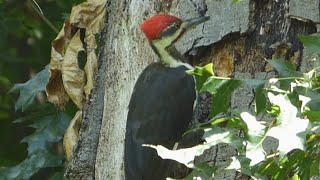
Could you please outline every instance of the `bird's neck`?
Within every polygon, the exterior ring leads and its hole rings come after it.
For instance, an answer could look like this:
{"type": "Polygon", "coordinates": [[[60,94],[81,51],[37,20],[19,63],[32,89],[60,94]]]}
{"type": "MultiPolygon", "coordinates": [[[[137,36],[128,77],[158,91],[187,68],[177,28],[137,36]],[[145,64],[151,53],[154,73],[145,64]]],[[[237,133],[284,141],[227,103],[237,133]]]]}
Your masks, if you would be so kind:
{"type": "Polygon", "coordinates": [[[160,58],[160,62],[164,64],[165,66],[174,68],[175,67],[184,66],[188,68],[189,69],[193,69],[191,68],[193,67],[186,63],[183,63],[184,59],[182,55],[180,53],[175,47],[174,45],[166,46],[168,47],[162,46],[161,45],[161,44],[154,43],[153,45],[152,43],[152,47],[155,52],[159,57],[160,58]]]}

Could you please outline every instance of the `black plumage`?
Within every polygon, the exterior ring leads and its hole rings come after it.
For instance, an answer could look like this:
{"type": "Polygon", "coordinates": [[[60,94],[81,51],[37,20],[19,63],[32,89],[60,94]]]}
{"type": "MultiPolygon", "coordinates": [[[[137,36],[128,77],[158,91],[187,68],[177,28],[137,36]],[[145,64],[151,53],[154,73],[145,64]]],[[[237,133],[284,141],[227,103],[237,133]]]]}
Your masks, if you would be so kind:
{"type": "Polygon", "coordinates": [[[166,172],[169,166],[170,160],[164,160],[159,157],[154,149],[142,146],[144,144],[162,145],[170,149],[174,146],[174,143],[178,141],[186,130],[192,118],[193,104],[196,97],[194,78],[185,72],[187,68],[183,66],[173,68],[167,67],[158,62],[151,64],[142,72],[137,81],[130,101],[127,121],[125,143],[125,171],[127,180],[152,180],[165,179],[167,175],[166,172]]]}

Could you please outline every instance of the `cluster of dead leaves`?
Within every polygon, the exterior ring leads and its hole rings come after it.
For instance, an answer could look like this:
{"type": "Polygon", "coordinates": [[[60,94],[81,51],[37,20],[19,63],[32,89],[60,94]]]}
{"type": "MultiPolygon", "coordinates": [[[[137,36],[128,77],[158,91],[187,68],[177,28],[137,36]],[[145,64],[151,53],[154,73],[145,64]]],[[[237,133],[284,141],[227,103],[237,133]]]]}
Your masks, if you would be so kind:
{"type": "Polygon", "coordinates": [[[70,98],[79,109],[69,126],[65,134],[64,141],[64,146],[67,159],[69,159],[71,155],[73,146],[76,142],[78,133],[79,126],[75,126],[75,124],[80,124],[82,117],[82,111],[83,105],[89,97],[91,91],[94,86],[94,76],[97,70],[97,56],[95,52],[97,45],[95,38],[101,31],[105,14],[105,0],[89,0],[73,7],[69,19],[65,21],[64,25],[56,38],[52,43],[51,56],[49,67],[49,82],[47,85],[46,90],[47,96],[49,101],[55,104],[61,109],[63,109],[66,102],[67,102],[70,98]],[[86,63],[83,70],[79,67],[78,59],[80,52],[84,51],[86,55],[86,63]]]}

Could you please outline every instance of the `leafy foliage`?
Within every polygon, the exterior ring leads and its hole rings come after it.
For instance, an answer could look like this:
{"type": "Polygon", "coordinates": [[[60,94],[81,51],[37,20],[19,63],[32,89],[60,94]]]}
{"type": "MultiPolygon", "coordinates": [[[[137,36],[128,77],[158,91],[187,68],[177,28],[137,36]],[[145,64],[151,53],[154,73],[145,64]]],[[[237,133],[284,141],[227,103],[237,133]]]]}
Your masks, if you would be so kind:
{"type": "Polygon", "coordinates": [[[21,84],[15,84],[11,90],[9,92],[18,91],[19,89],[20,93],[19,97],[15,105],[15,109],[17,110],[21,108],[24,111],[28,106],[32,104],[34,99],[39,91],[44,91],[49,80],[48,69],[48,67],[45,68],[45,69],[40,72],[35,76],[31,79],[25,83],[21,84]]]}
{"type": "Polygon", "coordinates": [[[70,16],[65,12],[69,12],[72,6],[83,0],[78,0],[70,1],[58,0],[56,1],[44,1],[38,2],[43,14],[39,13],[39,9],[34,5],[35,1],[25,1],[22,3],[19,1],[0,1],[0,27],[1,31],[0,38],[0,117],[0,179],[35,179],[40,178],[35,174],[41,169],[43,170],[38,174],[50,176],[51,172],[59,171],[51,178],[62,179],[61,172],[64,159],[61,150],[61,139],[66,128],[70,120],[69,115],[73,113],[75,107],[67,106],[64,111],[59,111],[52,105],[47,104],[44,99],[40,100],[43,95],[43,91],[49,79],[48,68],[43,69],[50,58],[51,42],[57,34],[56,29],[62,26],[65,17],[70,16]],[[18,99],[15,104],[15,93],[9,93],[10,90],[20,93],[18,99]],[[13,119],[17,119],[15,124],[11,124],[13,119]],[[28,146],[28,154],[25,149],[26,143],[28,146]],[[41,72],[33,76],[33,73],[39,71],[41,72]],[[28,81],[30,76],[34,77],[28,81]],[[19,144],[21,138],[23,143],[19,144]],[[19,83],[12,87],[14,83],[19,83]]]}
{"type": "MultiPolygon", "coordinates": [[[[32,18],[23,15],[22,11],[15,7],[10,9],[10,3],[16,2],[9,2],[0,7],[0,17],[5,17],[3,21],[0,22],[0,26],[3,31],[0,37],[0,58],[12,63],[15,59],[9,55],[11,55],[5,42],[12,40],[6,36],[14,35],[14,39],[22,38],[26,44],[21,43],[17,43],[23,51],[30,52],[26,49],[37,43],[37,47],[30,48],[41,53],[46,52],[42,59],[51,59],[49,65],[27,82],[14,85],[10,92],[16,91],[20,93],[15,105],[15,111],[22,110],[25,116],[15,121],[16,122],[28,123],[31,128],[35,129],[33,133],[26,136],[20,141],[28,144],[28,157],[19,164],[12,167],[8,167],[9,162],[2,167],[2,155],[0,150],[0,155],[1,179],[34,179],[34,175],[42,168],[60,170],[64,160],[61,140],[64,134],[64,138],[63,145],[68,144],[67,148],[63,146],[68,158],[70,158],[73,147],[77,140],[78,129],[71,127],[73,134],[69,132],[65,134],[68,124],[69,126],[70,119],[67,113],[74,115],[74,111],[77,107],[79,111],[77,120],[81,119],[81,113],[83,105],[86,101],[85,97],[88,99],[95,82],[95,74],[97,70],[97,59],[96,50],[98,46],[96,40],[96,36],[100,33],[105,15],[105,1],[84,2],[72,8],[71,14],[64,14],[62,18],[58,16],[60,9],[54,8],[54,14],[47,13],[53,7],[48,4],[42,9],[40,4],[35,1],[27,1],[20,7],[30,10],[32,14],[32,18]],[[48,34],[54,35],[58,34],[56,39],[43,37],[43,24],[39,23],[37,19],[41,19],[46,27],[48,34]],[[56,22],[50,20],[50,15],[54,15],[60,21],[59,26],[65,21],[60,33],[55,26],[56,22]],[[82,67],[82,62],[78,56],[80,51],[85,51],[86,55],[86,65],[82,67]],[[18,32],[13,33],[7,28],[9,27],[18,32]],[[38,42],[38,40],[46,45],[42,47],[38,42]],[[11,17],[6,17],[10,13],[15,15],[11,17]],[[36,106],[37,114],[32,111],[36,106]],[[48,104],[46,100],[56,105],[48,104]],[[68,103],[69,97],[73,102],[68,103]],[[46,98],[42,91],[46,91],[46,98]],[[80,36],[80,31],[84,33],[80,36]],[[75,137],[70,138],[71,134],[75,137]],[[28,37],[24,36],[28,33],[28,37]],[[36,105],[40,104],[40,108],[36,105]]],[[[5,92],[0,92],[0,94],[4,93],[10,89],[10,82],[5,71],[4,76],[0,75],[0,84],[6,86],[5,92]]],[[[57,6],[67,6],[68,11],[75,1],[67,1],[49,1],[57,4],[57,6]]],[[[40,56],[23,52],[25,54],[21,60],[26,63],[29,59],[28,55],[31,55],[30,62],[38,60],[40,56]]],[[[29,68],[33,70],[27,75],[32,76],[38,67],[31,63],[29,68]]],[[[54,173],[51,179],[61,179],[62,171],[54,173]]],[[[4,64],[0,60],[0,72],[4,69],[4,64]]],[[[7,98],[0,98],[0,102],[8,103],[7,98]]],[[[2,114],[8,115],[0,111],[0,118],[2,114]]],[[[20,48],[12,48],[15,50],[20,48]]],[[[20,63],[18,67],[22,67],[20,63]]],[[[46,63],[49,61],[42,61],[46,63]]]]}
{"type": "Polygon", "coordinates": [[[318,53],[319,55],[320,51],[320,38],[318,34],[310,36],[304,35],[300,36],[300,40],[303,42],[304,46],[308,48],[311,52],[318,53]]]}
{"type": "MultiPolygon", "coordinates": [[[[169,150],[160,146],[149,146],[155,148],[160,156],[165,159],[173,159],[195,170],[186,178],[197,177],[211,177],[217,167],[211,167],[200,164],[195,164],[194,158],[202,154],[207,149],[213,146],[221,143],[225,143],[236,148],[238,154],[232,158],[232,163],[225,169],[235,169],[256,179],[310,179],[311,177],[319,174],[319,162],[320,114],[320,83],[319,75],[316,69],[304,74],[296,71],[293,65],[283,59],[267,60],[278,72],[278,77],[267,80],[253,80],[239,79],[216,77],[212,71],[212,63],[203,67],[197,67],[192,71],[187,72],[194,75],[197,83],[197,90],[210,92],[213,96],[213,103],[210,115],[211,120],[210,122],[198,125],[193,129],[186,133],[189,133],[200,129],[204,131],[203,139],[204,143],[190,148],[175,150],[169,150]],[[233,92],[240,86],[249,86],[255,90],[256,94],[256,115],[253,115],[248,112],[243,112],[239,113],[229,109],[230,98],[233,92]],[[278,140],[278,146],[275,152],[266,152],[262,145],[268,136],[278,140]],[[217,126],[222,122],[226,122],[227,126],[222,128],[217,126]],[[257,114],[263,114],[264,119],[258,121],[257,114]],[[238,136],[240,129],[242,136],[238,136]]],[[[315,42],[309,42],[310,45],[315,42]]]]}
{"type": "Polygon", "coordinates": [[[62,138],[70,120],[70,119],[64,112],[57,110],[51,105],[47,105],[48,109],[46,114],[41,114],[35,122],[30,125],[30,127],[32,127],[36,129],[36,131],[32,134],[24,138],[21,142],[26,142],[28,145],[28,154],[29,156],[39,151],[41,151],[52,148],[51,146],[62,138]]]}
{"type": "Polygon", "coordinates": [[[53,151],[57,145],[62,138],[71,118],[65,113],[56,109],[52,104],[47,103],[28,111],[28,115],[22,118],[17,119],[15,122],[20,123],[32,122],[31,127],[35,129],[34,133],[26,137],[20,142],[24,142],[28,144],[28,158],[13,167],[7,168],[0,170],[0,179],[28,179],[42,168],[51,167],[61,167],[63,163],[64,159],[63,155],[53,151]]]}
{"type": "Polygon", "coordinates": [[[211,179],[212,175],[212,174],[215,170],[216,168],[213,166],[211,166],[207,164],[201,164],[194,168],[194,169],[188,176],[183,179],[188,180],[194,180],[194,178],[203,179],[211,179]]]}
{"type": "Polygon", "coordinates": [[[64,158],[63,156],[58,156],[50,152],[45,151],[41,151],[30,156],[30,157],[19,164],[13,167],[3,170],[0,171],[0,178],[3,179],[28,179],[40,169],[43,168],[50,167],[54,167],[61,166],[64,158]]]}

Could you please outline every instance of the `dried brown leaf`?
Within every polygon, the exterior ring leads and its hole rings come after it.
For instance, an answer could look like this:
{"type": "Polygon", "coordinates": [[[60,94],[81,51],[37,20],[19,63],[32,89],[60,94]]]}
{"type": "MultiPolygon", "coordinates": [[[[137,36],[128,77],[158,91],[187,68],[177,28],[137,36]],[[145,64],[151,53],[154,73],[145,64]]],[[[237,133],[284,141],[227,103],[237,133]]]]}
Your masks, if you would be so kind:
{"type": "Polygon", "coordinates": [[[103,25],[103,20],[105,13],[105,5],[106,1],[100,0],[89,0],[91,1],[84,2],[72,8],[72,11],[70,17],[70,23],[77,27],[82,28],[86,28],[86,31],[89,31],[94,34],[99,33],[101,29],[102,23],[103,25]]]}
{"type": "Polygon", "coordinates": [[[84,88],[86,99],[89,99],[90,92],[94,86],[95,82],[94,76],[95,76],[97,69],[97,57],[95,53],[95,49],[97,48],[95,37],[95,34],[100,33],[105,15],[105,1],[97,0],[93,0],[86,2],[82,3],[74,7],[70,16],[70,22],[76,26],[82,28],[86,28],[85,41],[87,45],[87,62],[85,66],[85,71],[87,80],[86,85],[84,88]]]}
{"type": "Polygon", "coordinates": [[[64,50],[66,46],[67,46],[70,41],[71,37],[71,25],[70,21],[65,21],[63,28],[61,30],[56,38],[52,43],[52,46],[54,49],[58,54],[62,55],[64,54],[64,50]]]}
{"type": "Polygon", "coordinates": [[[49,81],[46,87],[46,90],[48,101],[51,102],[56,105],[61,109],[65,108],[64,107],[65,102],[69,100],[69,97],[67,93],[64,88],[64,86],[62,80],[62,76],[61,63],[63,60],[65,46],[66,47],[70,41],[71,37],[71,26],[69,22],[70,21],[66,21],[63,27],[54,41],[52,42],[51,55],[49,74],[49,81]]]}
{"type": "Polygon", "coordinates": [[[64,88],[61,76],[62,73],[60,69],[50,69],[49,72],[49,77],[50,75],[49,81],[46,87],[46,90],[48,101],[55,104],[56,105],[61,109],[65,108],[64,107],[65,101],[66,103],[69,99],[69,97],[67,93],[64,88]]]}
{"type": "Polygon", "coordinates": [[[79,110],[71,121],[68,128],[67,129],[63,139],[63,146],[64,150],[67,160],[70,160],[71,156],[72,156],[73,148],[76,143],[78,139],[80,126],[82,122],[82,110],[79,110]]]}
{"type": "Polygon", "coordinates": [[[86,73],[87,81],[85,86],[84,89],[86,97],[86,99],[90,99],[89,98],[90,93],[93,88],[95,84],[95,78],[94,80],[95,72],[96,74],[98,68],[97,65],[97,57],[94,51],[90,51],[89,53],[88,51],[87,62],[85,66],[85,69],[84,69],[86,73]]]}
{"type": "Polygon", "coordinates": [[[84,102],[84,93],[87,100],[91,91],[95,83],[94,75],[95,76],[97,69],[97,57],[95,53],[97,46],[95,38],[95,35],[101,31],[102,26],[105,15],[105,1],[101,0],[89,0],[78,5],[72,8],[72,11],[69,20],[65,22],[64,26],[56,38],[52,43],[51,59],[50,64],[50,78],[47,89],[48,100],[62,108],[66,102],[70,97],[80,110],[84,102]],[[80,51],[84,51],[83,45],[80,39],[80,33],[78,30],[74,36],[71,31],[72,27],[85,28],[86,32],[84,40],[86,44],[87,61],[85,67],[84,72],[79,68],[78,61],[78,54],[80,51]]]}
{"type": "Polygon", "coordinates": [[[62,77],[64,86],[66,91],[72,100],[78,107],[80,109],[82,109],[84,98],[84,90],[85,82],[86,80],[84,71],[81,70],[78,65],[78,54],[80,51],[84,51],[83,45],[80,38],[80,31],[78,31],[72,38],[66,50],[65,54],[64,59],[62,62],[62,77]]]}

